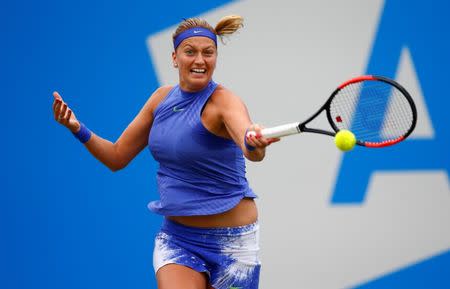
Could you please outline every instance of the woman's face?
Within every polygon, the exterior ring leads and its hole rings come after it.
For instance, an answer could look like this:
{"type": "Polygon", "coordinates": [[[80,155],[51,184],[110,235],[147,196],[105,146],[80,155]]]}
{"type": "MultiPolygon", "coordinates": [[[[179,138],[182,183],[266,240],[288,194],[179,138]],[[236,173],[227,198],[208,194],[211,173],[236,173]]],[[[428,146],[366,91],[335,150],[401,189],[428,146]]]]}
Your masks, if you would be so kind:
{"type": "Polygon", "coordinates": [[[211,79],[216,65],[217,55],[217,49],[214,41],[206,37],[190,37],[183,41],[172,54],[173,61],[175,66],[178,67],[180,86],[184,91],[194,92],[203,89],[211,79]]]}

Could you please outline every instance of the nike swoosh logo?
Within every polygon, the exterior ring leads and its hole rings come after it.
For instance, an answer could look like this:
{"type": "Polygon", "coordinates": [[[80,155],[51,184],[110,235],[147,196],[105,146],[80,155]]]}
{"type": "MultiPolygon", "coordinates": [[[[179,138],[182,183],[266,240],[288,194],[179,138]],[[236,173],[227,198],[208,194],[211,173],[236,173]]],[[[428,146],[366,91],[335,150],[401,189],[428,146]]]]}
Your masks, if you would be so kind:
{"type": "Polygon", "coordinates": [[[202,32],[200,31],[194,30],[193,33],[196,34],[202,32]]]}
{"type": "Polygon", "coordinates": [[[184,108],[177,108],[177,106],[173,107],[173,112],[180,112],[184,110],[184,108]]]}

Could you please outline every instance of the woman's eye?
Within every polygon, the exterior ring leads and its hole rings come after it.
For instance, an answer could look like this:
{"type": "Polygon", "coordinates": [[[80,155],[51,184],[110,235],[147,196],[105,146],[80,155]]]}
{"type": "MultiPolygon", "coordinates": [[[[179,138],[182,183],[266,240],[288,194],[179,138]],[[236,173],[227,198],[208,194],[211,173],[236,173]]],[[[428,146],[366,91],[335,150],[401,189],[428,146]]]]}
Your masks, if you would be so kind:
{"type": "Polygon", "coordinates": [[[193,55],[194,52],[191,50],[187,50],[184,52],[188,55],[193,55]]]}

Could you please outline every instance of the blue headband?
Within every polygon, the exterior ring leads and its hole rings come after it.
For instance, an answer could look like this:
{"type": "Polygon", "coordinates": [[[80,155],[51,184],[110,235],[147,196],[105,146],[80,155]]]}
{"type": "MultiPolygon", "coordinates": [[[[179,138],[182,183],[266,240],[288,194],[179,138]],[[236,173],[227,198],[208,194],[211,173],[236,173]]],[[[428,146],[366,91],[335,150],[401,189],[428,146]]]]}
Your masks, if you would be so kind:
{"type": "Polygon", "coordinates": [[[176,49],[180,44],[183,40],[187,39],[187,38],[200,36],[201,37],[205,37],[209,38],[214,41],[216,46],[217,46],[217,35],[208,29],[201,27],[195,27],[186,30],[177,35],[174,40],[174,47],[175,51],[176,49]]]}

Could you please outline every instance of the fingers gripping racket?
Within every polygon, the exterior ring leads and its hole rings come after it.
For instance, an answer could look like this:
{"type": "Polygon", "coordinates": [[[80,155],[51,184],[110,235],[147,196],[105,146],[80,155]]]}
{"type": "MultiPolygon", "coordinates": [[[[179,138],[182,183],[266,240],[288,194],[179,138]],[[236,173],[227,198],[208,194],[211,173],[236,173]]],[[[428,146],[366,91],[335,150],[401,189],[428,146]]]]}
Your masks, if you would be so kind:
{"type": "Polygon", "coordinates": [[[373,148],[383,147],[393,145],[402,141],[408,137],[414,129],[417,121],[417,113],[415,105],[409,93],[398,83],[385,77],[368,75],[354,78],[343,83],[334,91],[326,102],[317,112],[305,121],[300,123],[292,123],[263,129],[260,134],[267,138],[276,138],[306,132],[335,136],[337,132],[344,129],[349,130],[355,135],[357,145],[373,148]],[[327,130],[307,127],[307,124],[325,111],[331,129],[327,130]]]}

